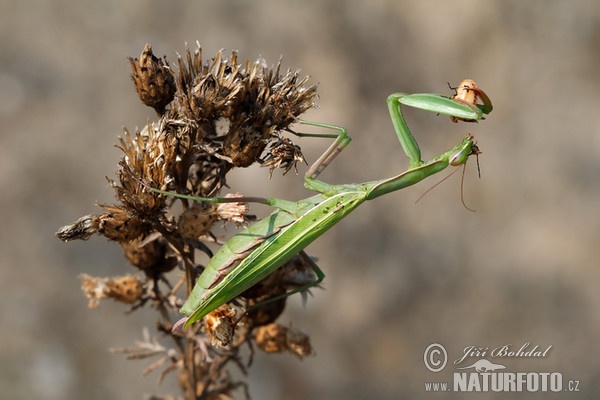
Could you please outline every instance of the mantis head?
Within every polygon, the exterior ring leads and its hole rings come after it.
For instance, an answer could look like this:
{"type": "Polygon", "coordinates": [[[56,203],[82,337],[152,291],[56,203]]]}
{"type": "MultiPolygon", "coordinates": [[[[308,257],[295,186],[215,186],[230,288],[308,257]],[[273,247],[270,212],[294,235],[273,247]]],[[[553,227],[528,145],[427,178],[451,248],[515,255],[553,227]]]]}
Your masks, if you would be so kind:
{"type": "MultiPolygon", "coordinates": [[[[467,206],[465,203],[463,194],[464,180],[464,174],[469,156],[474,155],[477,157],[477,163],[478,173],[480,177],[480,171],[478,159],[478,155],[482,153],[474,140],[474,136],[469,133],[459,145],[455,147],[448,160],[449,165],[454,166],[463,166],[463,169],[461,183],[461,202],[466,209],[470,211],[475,211],[467,206]]],[[[424,192],[415,202],[418,202],[428,193],[459,170],[457,169],[448,175],[424,192]]]]}
{"type": "Polygon", "coordinates": [[[461,145],[457,147],[455,151],[451,156],[449,160],[449,164],[453,166],[458,166],[466,164],[469,156],[473,155],[478,156],[481,152],[476,144],[473,140],[474,136],[469,134],[461,144],[461,145]]]}

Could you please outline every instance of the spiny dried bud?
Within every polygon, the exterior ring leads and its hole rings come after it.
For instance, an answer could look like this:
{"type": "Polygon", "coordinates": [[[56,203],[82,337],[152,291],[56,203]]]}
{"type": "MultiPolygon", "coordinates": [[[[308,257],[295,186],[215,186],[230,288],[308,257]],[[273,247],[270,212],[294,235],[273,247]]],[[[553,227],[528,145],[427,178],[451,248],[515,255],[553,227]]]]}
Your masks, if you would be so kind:
{"type": "Polygon", "coordinates": [[[307,82],[308,77],[298,80],[298,72],[287,71],[285,75],[280,75],[280,63],[275,69],[267,67],[264,60],[259,60],[250,66],[247,62],[245,69],[239,72],[244,78],[241,82],[243,89],[237,94],[236,99],[239,103],[236,108],[236,113],[232,114],[229,131],[223,146],[223,153],[230,157],[234,165],[240,167],[246,167],[259,160],[261,154],[270,140],[279,140],[277,133],[287,128],[296,121],[297,117],[313,106],[316,98],[316,84],[306,89],[303,85],[307,82]]]}
{"type": "MultiPolygon", "coordinates": [[[[278,133],[289,128],[292,123],[296,122],[297,117],[313,106],[317,96],[316,85],[305,87],[308,77],[299,80],[297,72],[280,73],[280,63],[274,68],[267,67],[265,61],[260,59],[253,63],[246,61],[243,65],[238,63],[237,53],[232,51],[230,59],[226,59],[221,51],[210,61],[202,62],[202,50],[199,46],[193,54],[187,49],[185,58],[179,57],[179,72],[177,76],[177,90],[173,107],[169,114],[169,119],[187,121],[196,121],[198,125],[195,135],[195,140],[201,143],[201,148],[208,149],[220,159],[226,159],[235,167],[246,167],[257,161],[261,161],[261,154],[270,142],[280,140],[278,133]],[[224,119],[228,121],[225,141],[217,131],[217,123],[224,119]]],[[[282,161],[279,165],[288,166],[287,162],[282,161]]]]}
{"type": "Polygon", "coordinates": [[[211,342],[214,346],[218,346],[222,347],[226,346],[232,342],[235,334],[236,311],[226,305],[223,305],[207,315],[204,319],[205,326],[204,324],[203,330],[209,334],[211,342]]]}
{"type": "Polygon", "coordinates": [[[305,357],[313,354],[309,336],[302,332],[291,327],[287,327],[275,323],[268,325],[259,327],[256,331],[256,337],[255,339],[257,346],[267,353],[278,353],[287,351],[301,359],[305,357]]]}
{"type": "Polygon", "coordinates": [[[154,277],[172,270],[177,264],[177,258],[173,256],[168,256],[168,247],[164,238],[154,235],[154,237],[150,240],[147,238],[143,240],[137,239],[127,242],[120,242],[124,252],[125,256],[130,263],[137,268],[144,271],[147,276],[154,277]]]}
{"type": "Polygon", "coordinates": [[[98,232],[106,237],[106,238],[120,242],[128,242],[150,232],[153,228],[148,224],[143,222],[135,215],[133,215],[123,208],[118,206],[101,205],[107,212],[99,216],[98,232]]]}
{"type": "Polygon", "coordinates": [[[167,128],[160,124],[153,124],[149,123],[141,132],[137,131],[133,137],[125,128],[123,136],[118,146],[125,154],[119,163],[120,167],[118,173],[121,186],[109,179],[109,183],[114,187],[118,199],[130,213],[139,215],[145,218],[154,217],[162,213],[166,205],[166,196],[154,192],[147,189],[144,184],[154,188],[165,188],[172,177],[177,164],[177,151],[179,144],[177,138],[162,130],[167,128]]]}
{"type": "Polygon", "coordinates": [[[126,303],[131,304],[141,299],[144,289],[143,283],[135,276],[130,275],[108,278],[103,278],[95,277],[85,274],[81,274],[82,285],[82,289],[89,300],[88,308],[93,308],[97,307],[101,299],[107,298],[126,303]]]}
{"type": "Polygon", "coordinates": [[[141,101],[146,105],[155,109],[159,115],[163,115],[166,107],[173,100],[176,89],[174,77],[166,60],[158,59],[153,54],[151,44],[146,44],[141,54],[140,59],[128,57],[132,68],[132,78],[141,101]]]}
{"type": "Polygon", "coordinates": [[[222,50],[218,51],[212,62],[203,62],[201,48],[199,44],[192,57],[190,50],[186,48],[186,62],[180,57],[178,58],[179,70],[176,81],[177,87],[174,112],[181,118],[199,121],[210,120],[216,120],[221,117],[228,117],[232,112],[232,105],[240,89],[239,80],[243,77],[239,76],[239,66],[237,62],[237,53],[232,51],[231,60],[223,59],[222,50]]]}
{"type": "Polygon", "coordinates": [[[223,153],[230,158],[233,165],[237,167],[247,167],[251,165],[259,159],[267,144],[267,139],[274,130],[268,129],[256,130],[258,124],[250,124],[246,118],[239,118],[231,122],[230,128],[223,145],[223,153]]]}
{"type": "Polygon", "coordinates": [[[60,228],[54,235],[64,242],[67,242],[73,240],[87,240],[94,234],[98,233],[99,221],[99,217],[95,215],[87,215],[80,218],[72,224],[66,225],[60,228]]]}
{"type": "Polygon", "coordinates": [[[283,176],[293,167],[296,174],[298,174],[297,163],[300,162],[308,165],[303,155],[300,147],[296,145],[288,138],[283,138],[278,141],[270,145],[270,148],[267,156],[265,160],[261,165],[261,167],[269,167],[269,178],[271,178],[274,170],[277,168],[284,168],[283,176]]]}
{"type": "Polygon", "coordinates": [[[217,220],[219,216],[217,212],[217,206],[211,203],[205,202],[194,203],[194,205],[182,213],[178,221],[178,232],[185,238],[192,239],[196,239],[203,235],[207,234],[217,220]]]}

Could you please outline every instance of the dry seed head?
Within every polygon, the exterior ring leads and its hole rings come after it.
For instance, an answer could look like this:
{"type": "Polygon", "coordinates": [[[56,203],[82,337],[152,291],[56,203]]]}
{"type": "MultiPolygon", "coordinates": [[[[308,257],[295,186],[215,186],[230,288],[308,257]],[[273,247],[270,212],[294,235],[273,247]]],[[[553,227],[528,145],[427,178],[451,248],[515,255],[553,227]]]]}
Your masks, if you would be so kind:
{"type": "Polygon", "coordinates": [[[67,242],[73,240],[87,240],[94,234],[98,233],[99,221],[99,217],[95,215],[86,215],[71,224],[61,227],[54,235],[64,242],[67,242]]]}
{"type": "Polygon", "coordinates": [[[153,188],[165,188],[171,179],[177,160],[177,150],[178,144],[176,138],[163,132],[161,124],[148,124],[142,132],[136,131],[135,136],[131,136],[126,128],[118,146],[125,154],[120,163],[120,168],[118,173],[121,186],[109,180],[116,192],[117,199],[132,213],[137,214],[145,218],[161,214],[166,206],[166,197],[151,191],[139,183],[141,182],[153,188]]]}
{"type": "Polygon", "coordinates": [[[302,359],[313,354],[313,350],[310,341],[310,337],[305,333],[291,327],[288,330],[286,337],[288,347],[288,351],[299,358],[302,359]]]}
{"type": "MultiPolygon", "coordinates": [[[[242,225],[246,222],[246,215],[249,211],[250,208],[247,203],[241,202],[237,202],[233,203],[221,203],[217,204],[216,208],[216,212],[219,219],[224,221],[237,223],[235,224],[239,226],[242,225]]],[[[230,193],[224,196],[226,198],[240,198],[244,196],[240,193],[230,193]]]]}
{"type": "Polygon", "coordinates": [[[217,206],[211,203],[205,202],[194,203],[194,205],[182,213],[178,221],[178,231],[184,238],[191,239],[196,239],[203,235],[207,234],[218,219],[217,206]]]}
{"type": "Polygon", "coordinates": [[[132,78],[141,101],[146,105],[155,109],[159,115],[163,115],[166,107],[173,100],[176,88],[173,74],[166,60],[159,59],[154,56],[152,52],[152,48],[150,44],[146,44],[140,56],[140,59],[128,57],[132,68],[132,78]]]}
{"type": "MultiPolygon", "coordinates": [[[[285,297],[266,303],[254,308],[250,308],[248,312],[248,320],[254,327],[258,327],[270,324],[276,321],[280,317],[284,310],[286,305],[286,299],[285,297]]],[[[264,296],[257,298],[248,298],[248,307],[252,307],[256,304],[269,299],[274,296],[264,296]]],[[[286,291],[282,291],[273,295],[283,295],[286,291]]],[[[244,298],[250,292],[248,291],[243,294],[244,298]]]]}
{"type": "Polygon", "coordinates": [[[231,114],[230,103],[239,91],[238,76],[237,53],[233,52],[230,60],[223,59],[221,49],[211,62],[202,62],[202,49],[198,46],[192,58],[190,51],[186,48],[186,62],[180,57],[178,58],[179,70],[176,81],[177,89],[173,111],[181,118],[199,121],[214,120],[222,116],[227,116],[231,114]]]}
{"type": "Polygon", "coordinates": [[[104,298],[111,298],[118,301],[130,304],[140,300],[144,291],[144,286],[137,276],[127,275],[118,277],[106,278],[93,277],[86,274],[81,274],[82,285],[82,289],[89,300],[88,308],[94,308],[99,305],[99,301],[104,298]]]}
{"type": "Polygon", "coordinates": [[[300,331],[290,327],[289,328],[275,323],[257,328],[255,340],[257,346],[267,353],[278,353],[287,351],[301,359],[312,354],[313,350],[311,345],[309,336],[300,331]]]}
{"type": "Polygon", "coordinates": [[[280,140],[277,133],[290,127],[300,114],[313,107],[317,96],[316,85],[305,87],[308,77],[300,79],[298,73],[289,71],[285,74],[280,74],[280,64],[270,69],[262,59],[254,63],[247,61],[244,65],[238,64],[237,52],[232,52],[229,59],[225,58],[220,50],[211,61],[203,62],[201,49],[199,46],[193,55],[187,48],[185,58],[179,57],[179,72],[177,76],[177,90],[173,107],[168,118],[198,121],[199,127],[196,141],[203,141],[203,147],[217,149],[220,157],[228,159],[234,166],[245,167],[260,160],[261,154],[269,143],[280,140]],[[215,124],[223,118],[229,121],[227,133],[224,140],[217,134],[215,124]]]}
{"type": "Polygon", "coordinates": [[[98,232],[106,237],[106,238],[120,242],[126,242],[135,239],[148,232],[152,228],[147,224],[143,223],[136,215],[133,215],[123,208],[118,206],[101,205],[107,212],[99,216],[99,223],[98,232]]]}
{"type": "Polygon", "coordinates": [[[127,242],[120,242],[125,256],[130,263],[137,268],[145,272],[146,276],[155,277],[163,273],[171,271],[177,264],[177,258],[173,256],[168,256],[168,247],[164,238],[154,235],[153,240],[144,239],[144,240],[137,239],[127,242]]]}
{"type": "Polygon", "coordinates": [[[264,162],[261,165],[261,167],[269,167],[269,177],[270,179],[275,168],[284,168],[283,176],[293,167],[296,174],[298,174],[297,163],[299,162],[307,164],[305,159],[299,146],[295,145],[289,138],[283,138],[278,141],[270,145],[270,148],[264,162]]]}
{"type": "Polygon", "coordinates": [[[208,333],[213,346],[223,347],[228,345],[233,341],[235,333],[236,311],[225,304],[208,314],[204,319],[204,325],[203,330],[208,333]]]}

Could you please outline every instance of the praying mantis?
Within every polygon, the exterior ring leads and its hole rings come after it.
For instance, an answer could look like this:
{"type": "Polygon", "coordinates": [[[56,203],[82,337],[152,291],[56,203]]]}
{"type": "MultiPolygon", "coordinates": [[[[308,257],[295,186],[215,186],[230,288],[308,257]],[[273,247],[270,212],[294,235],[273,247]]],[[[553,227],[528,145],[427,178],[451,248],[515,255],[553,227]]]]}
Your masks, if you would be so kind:
{"type": "MultiPolygon", "coordinates": [[[[492,111],[492,103],[482,90],[463,81],[459,86],[456,99],[434,94],[414,94],[394,93],[386,99],[394,128],[401,145],[409,160],[408,170],[390,178],[355,184],[329,184],[316,179],[325,168],[351,141],[345,128],[317,122],[301,121],[300,124],[335,130],[339,134],[298,134],[305,136],[322,136],[336,139],[308,170],[305,176],[305,187],[319,194],[296,202],[275,198],[244,197],[240,198],[203,198],[148,188],[154,192],[180,198],[214,203],[237,202],[257,202],[276,208],[269,216],[256,222],[227,240],[211,259],[197,281],[189,297],[179,311],[185,316],[172,329],[189,326],[220,306],[232,300],[262,280],[299,253],[303,254],[303,249],[344,218],[365,201],[405,188],[441,171],[450,166],[465,165],[469,157],[480,153],[473,136],[469,134],[450,150],[441,153],[428,161],[423,161],[418,144],[407,126],[402,113],[402,105],[408,106],[450,116],[452,120],[477,121],[492,111]],[[477,104],[480,98],[484,104],[477,104]]],[[[326,276],[310,257],[303,255],[315,272],[316,280],[263,302],[268,302],[306,290],[320,283],[326,276]]]]}

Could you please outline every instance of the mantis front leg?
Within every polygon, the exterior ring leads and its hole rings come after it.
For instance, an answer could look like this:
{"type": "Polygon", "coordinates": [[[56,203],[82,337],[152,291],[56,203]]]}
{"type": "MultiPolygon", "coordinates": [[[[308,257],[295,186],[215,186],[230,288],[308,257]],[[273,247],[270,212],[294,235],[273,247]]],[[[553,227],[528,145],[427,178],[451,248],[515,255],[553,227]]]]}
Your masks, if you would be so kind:
{"type": "Polygon", "coordinates": [[[314,137],[324,137],[335,138],[335,141],[326,150],[311,166],[307,171],[306,176],[313,179],[320,175],[323,170],[332,162],[351,141],[346,128],[328,124],[308,121],[301,121],[299,122],[305,125],[314,126],[340,131],[338,135],[296,133],[295,134],[299,136],[314,137]]]}
{"type": "MultiPolygon", "coordinates": [[[[410,131],[404,119],[401,106],[405,105],[420,109],[450,116],[454,119],[476,121],[482,118],[482,114],[491,112],[491,102],[489,102],[489,107],[484,109],[463,101],[457,101],[453,98],[449,98],[444,96],[433,94],[412,94],[396,93],[388,96],[387,101],[388,107],[394,128],[401,144],[409,160],[409,169],[417,167],[423,164],[419,147],[414,137],[410,131]]],[[[475,103],[477,98],[472,101],[475,103]]],[[[488,101],[490,100],[485,96],[488,101]]]]}
{"type": "MultiPolygon", "coordinates": [[[[414,137],[408,127],[402,113],[401,104],[437,113],[450,115],[453,120],[457,119],[475,121],[482,118],[482,113],[488,113],[492,111],[491,102],[482,90],[478,89],[473,81],[465,80],[461,85],[465,86],[464,82],[472,82],[469,87],[470,93],[478,93],[464,101],[433,94],[412,94],[396,93],[387,97],[388,108],[396,134],[405,153],[409,159],[409,169],[417,167],[423,164],[419,147],[414,137]],[[482,98],[486,107],[480,110],[476,105],[478,96],[482,98]]],[[[306,134],[294,133],[299,136],[316,137],[334,137],[337,139],[332,144],[309,169],[306,176],[315,179],[351,141],[345,128],[328,124],[305,121],[299,121],[303,124],[340,131],[338,135],[316,134],[306,134]]]]}
{"type": "MultiPolygon", "coordinates": [[[[460,101],[456,99],[434,94],[411,94],[397,93],[390,95],[387,99],[388,108],[396,134],[405,153],[409,159],[409,169],[415,168],[423,164],[419,147],[414,137],[410,131],[403,116],[401,106],[406,105],[416,108],[441,114],[445,114],[457,119],[475,121],[482,118],[483,113],[489,113],[492,109],[491,102],[482,90],[477,88],[474,82],[472,86],[465,87],[466,93],[476,93],[475,97],[460,101]],[[479,96],[484,102],[483,106],[475,104],[479,96]]],[[[338,131],[338,134],[316,134],[291,132],[300,137],[314,137],[335,138],[335,140],[319,158],[311,165],[306,174],[306,180],[314,180],[341,152],[352,141],[345,128],[329,124],[300,120],[301,124],[329,129],[338,131]]],[[[208,198],[203,198],[149,188],[155,192],[180,198],[215,203],[238,202],[252,202],[266,204],[270,204],[271,199],[257,197],[225,198],[216,197],[208,198]]]]}

